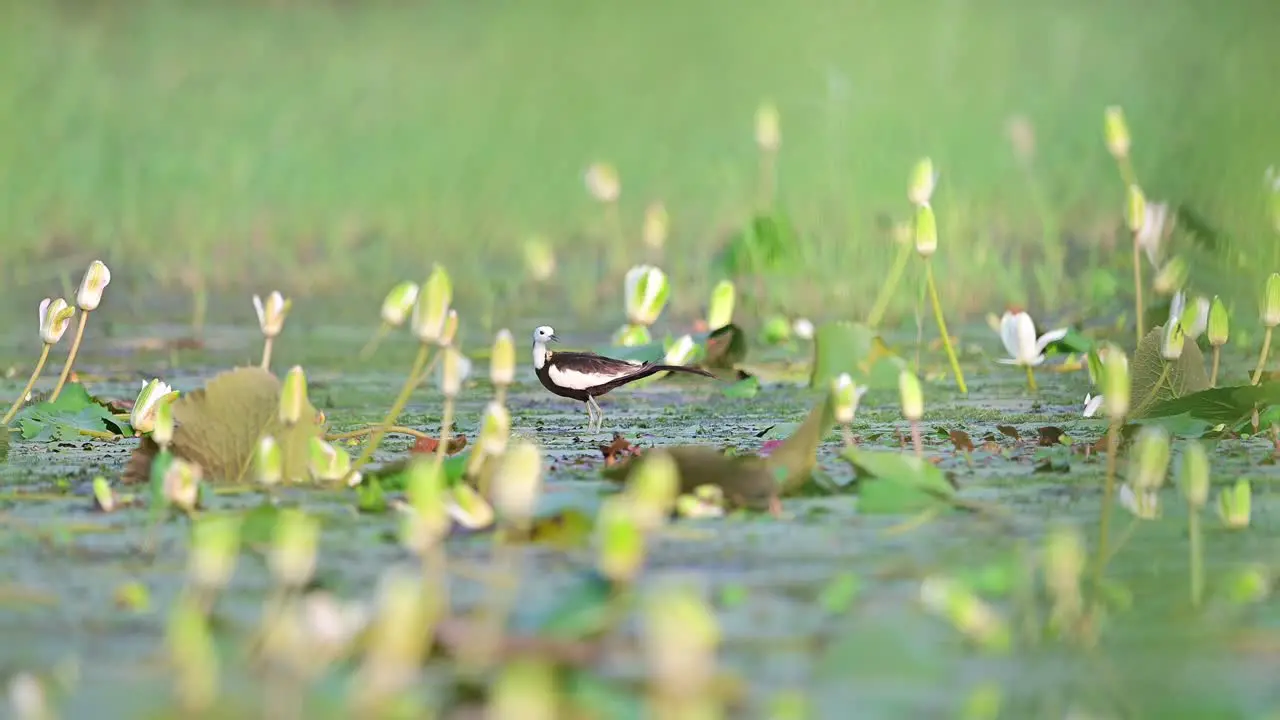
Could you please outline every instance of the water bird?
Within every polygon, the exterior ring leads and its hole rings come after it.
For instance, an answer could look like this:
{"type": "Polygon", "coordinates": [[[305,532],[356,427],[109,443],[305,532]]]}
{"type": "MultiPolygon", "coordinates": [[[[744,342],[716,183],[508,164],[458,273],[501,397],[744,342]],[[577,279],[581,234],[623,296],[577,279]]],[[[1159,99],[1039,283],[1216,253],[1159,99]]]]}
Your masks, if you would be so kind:
{"type": "Polygon", "coordinates": [[[604,415],[595,398],[621,386],[664,371],[683,372],[714,378],[713,374],[703,369],[691,366],[666,364],[659,362],[615,359],[589,352],[554,352],[548,349],[548,342],[560,342],[552,327],[544,325],[533,330],[532,358],[536,375],[544,387],[554,394],[586,403],[589,417],[588,431],[601,429],[604,415]]]}

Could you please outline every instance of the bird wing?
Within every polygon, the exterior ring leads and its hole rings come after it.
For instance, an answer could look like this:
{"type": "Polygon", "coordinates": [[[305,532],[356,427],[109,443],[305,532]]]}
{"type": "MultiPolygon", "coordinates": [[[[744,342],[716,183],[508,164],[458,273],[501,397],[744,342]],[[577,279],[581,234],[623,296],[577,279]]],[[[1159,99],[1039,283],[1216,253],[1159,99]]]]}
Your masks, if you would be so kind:
{"type": "Polygon", "coordinates": [[[590,388],[642,371],[649,364],[634,360],[622,360],[603,356],[587,352],[553,352],[548,364],[548,374],[555,384],[562,387],[579,390],[590,388]]]}

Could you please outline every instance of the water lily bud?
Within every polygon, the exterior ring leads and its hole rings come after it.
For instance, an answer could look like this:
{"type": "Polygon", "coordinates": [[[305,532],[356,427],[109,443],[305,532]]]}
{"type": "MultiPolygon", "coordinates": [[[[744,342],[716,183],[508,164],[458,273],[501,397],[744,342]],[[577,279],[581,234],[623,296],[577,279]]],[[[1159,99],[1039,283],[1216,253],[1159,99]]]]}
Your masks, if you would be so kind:
{"type": "Polygon", "coordinates": [[[834,400],[834,406],[835,422],[842,424],[851,424],[854,419],[857,407],[862,396],[867,391],[866,387],[859,386],[853,382],[851,376],[847,373],[842,373],[833,381],[832,388],[834,400]]]}
{"type": "Polygon", "coordinates": [[[1204,506],[1208,499],[1210,483],[1210,460],[1204,447],[1201,443],[1194,441],[1188,441],[1184,447],[1180,470],[1182,488],[1190,506],[1197,509],[1204,506]]]}
{"type": "Polygon", "coordinates": [[[478,530],[487,528],[493,525],[495,514],[493,509],[487,500],[474,488],[470,485],[465,483],[458,483],[449,487],[446,493],[445,502],[446,511],[452,519],[464,527],[471,530],[478,530]]]}
{"type": "Polygon", "coordinates": [[[393,568],[382,576],[379,583],[377,606],[373,613],[367,639],[366,670],[371,677],[363,680],[378,689],[373,691],[382,696],[383,692],[399,690],[415,677],[432,637],[431,627],[439,607],[423,602],[424,594],[423,582],[420,576],[407,570],[393,568]]]}
{"type": "Polygon", "coordinates": [[[938,239],[936,220],[933,210],[927,202],[917,207],[915,227],[915,244],[917,252],[921,257],[927,258],[936,252],[938,239]]]}
{"type": "Polygon", "coordinates": [[[556,666],[549,661],[532,658],[518,658],[504,664],[499,671],[489,691],[489,701],[485,717],[491,720],[555,720],[563,716],[560,704],[556,666]]]}
{"type": "Polygon", "coordinates": [[[130,424],[137,434],[152,432],[155,426],[157,408],[162,399],[172,399],[168,397],[173,391],[170,385],[156,378],[148,382],[142,380],[142,387],[135,401],[130,413],[130,424]]]}
{"type": "Polygon", "coordinates": [[[1168,468],[1170,452],[1170,441],[1168,432],[1158,425],[1146,425],[1138,432],[1131,451],[1127,479],[1139,490],[1157,489],[1164,483],[1168,468]]]}
{"type": "Polygon", "coordinates": [[[401,326],[408,318],[416,302],[420,287],[416,283],[409,281],[404,281],[396,285],[389,291],[384,300],[381,309],[381,319],[387,324],[394,327],[401,326]]]}
{"type": "Polygon", "coordinates": [[[657,320],[663,310],[669,294],[668,276],[660,269],[649,265],[639,265],[630,269],[625,276],[624,285],[626,311],[629,322],[634,325],[650,326],[657,320]]]}
{"type": "Polygon", "coordinates": [[[761,151],[771,153],[777,151],[780,146],[780,117],[778,109],[774,104],[767,102],[761,104],[756,111],[755,122],[755,135],[757,144],[761,151]]]}
{"type": "Polygon", "coordinates": [[[309,469],[314,479],[322,481],[333,481],[342,479],[349,473],[351,466],[351,459],[349,454],[344,450],[316,436],[312,436],[309,441],[309,469]]]}
{"type": "Polygon", "coordinates": [[[292,425],[300,421],[308,404],[308,394],[306,378],[302,366],[295,365],[287,373],[282,384],[279,408],[279,420],[286,425],[292,425]]]}
{"type": "Polygon", "coordinates": [[[1216,294],[1211,303],[1207,327],[1207,337],[1211,345],[1221,347],[1227,343],[1229,335],[1229,316],[1224,304],[1216,294]]]}
{"type": "Polygon", "coordinates": [[[283,455],[280,446],[272,436],[263,436],[256,447],[254,463],[258,481],[264,485],[271,486],[278,484],[283,480],[283,455]]]}
{"type": "Polygon", "coordinates": [[[1120,485],[1118,495],[1118,501],[1121,506],[1132,513],[1137,519],[1146,520],[1157,520],[1160,516],[1159,493],[1155,488],[1140,488],[1136,490],[1132,484],[1125,482],[1120,485]]]}
{"type": "Polygon", "coordinates": [[[200,518],[192,528],[191,548],[188,563],[188,574],[192,583],[198,587],[208,590],[221,590],[229,581],[238,559],[240,544],[241,519],[233,514],[200,518]]]}
{"type": "Polygon", "coordinates": [[[926,157],[918,161],[912,171],[909,187],[908,195],[910,202],[918,206],[929,204],[938,175],[930,158],[926,157]]]}
{"type": "Polygon", "coordinates": [[[253,301],[262,334],[267,338],[274,338],[280,334],[291,306],[291,299],[285,299],[279,291],[272,291],[265,302],[256,293],[253,297],[253,301]]]}
{"type": "Polygon", "coordinates": [[[614,203],[620,198],[620,180],[617,170],[610,164],[598,162],[591,165],[588,169],[584,179],[589,193],[597,201],[603,203],[614,203]]]}
{"type": "Polygon", "coordinates": [[[1161,355],[1165,360],[1174,361],[1181,357],[1186,337],[1179,319],[1172,317],[1166,321],[1161,343],[1161,355]]]}
{"type": "Polygon", "coordinates": [[[712,332],[732,323],[735,303],[735,296],[736,290],[733,282],[727,279],[719,281],[713,289],[709,303],[707,319],[708,331],[712,332]]]}
{"type": "Polygon", "coordinates": [[[603,501],[598,511],[596,522],[596,530],[599,540],[597,567],[604,576],[616,582],[629,582],[635,579],[643,563],[645,555],[644,536],[633,514],[631,501],[628,496],[620,494],[608,497],[603,501]]]}
{"type": "Polygon", "coordinates": [[[661,526],[672,513],[680,485],[680,473],[674,459],[669,453],[656,449],[646,453],[638,460],[638,464],[630,473],[625,493],[631,501],[632,518],[642,532],[652,531],[661,526]]]}
{"type": "Polygon", "coordinates": [[[437,344],[443,346],[448,346],[453,344],[459,325],[459,318],[456,309],[450,308],[447,314],[445,325],[437,344]]]}
{"type": "Polygon", "coordinates": [[[617,346],[626,347],[638,347],[647,345],[652,343],[652,337],[647,327],[643,325],[626,324],[620,327],[613,336],[612,343],[617,346]]]}
{"type": "Polygon", "coordinates": [[[1265,284],[1262,318],[1264,326],[1273,328],[1280,324],[1280,273],[1273,272],[1268,278],[1265,284]]]}
{"type": "Polygon", "coordinates": [[[714,613],[700,592],[682,582],[668,581],[650,592],[641,605],[643,630],[640,636],[656,690],[661,694],[676,697],[695,697],[706,689],[713,680],[717,669],[717,649],[721,640],[721,632],[714,613]]]}
{"type": "Polygon", "coordinates": [[[107,266],[100,260],[92,261],[83,277],[76,296],[76,304],[82,311],[89,312],[98,308],[102,299],[105,290],[111,279],[111,275],[107,266]]]}
{"type": "Polygon", "coordinates": [[[506,521],[522,527],[527,525],[532,518],[539,498],[542,482],[542,456],[540,448],[536,444],[526,441],[518,441],[501,458],[493,487],[494,505],[500,516],[506,521]]]}
{"type": "Polygon", "coordinates": [[[642,229],[642,240],[649,247],[655,250],[660,250],[664,246],[669,230],[669,216],[664,204],[660,202],[654,202],[647,207],[645,212],[642,229]]]}
{"type": "Polygon", "coordinates": [[[8,704],[14,720],[54,720],[56,716],[49,704],[43,684],[34,674],[25,671],[14,674],[10,679],[8,686],[8,704]]]}
{"type": "Polygon", "coordinates": [[[406,495],[412,511],[402,531],[402,542],[412,551],[421,552],[438,542],[450,528],[448,512],[446,508],[446,479],[443,471],[431,458],[419,457],[412,460],[407,470],[406,485],[406,495]]]}
{"type": "Polygon", "coordinates": [[[39,331],[42,342],[48,345],[56,345],[68,328],[71,320],[75,313],[75,308],[68,306],[67,302],[61,298],[51,299],[46,297],[39,306],[39,331]]]}
{"type": "Polygon", "coordinates": [[[1180,316],[1180,321],[1188,338],[1194,342],[1206,330],[1210,311],[1210,300],[1203,296],[1196,296],[1180,316]]]}
{"type": "Polygon", "coordinates": [[[1117,106],[1109,106],[1105,111],[1104,131],[1107,148],[1114,158],[1118,160],[1128,157],[1130,148],[1130,138],[1126,121],[1121,108],[1117,106]]]}
{"type": "Polygon", "coordinates": [[[452,300],[452,284],[447,271],[437,263],[420,291],[414,307],[411,324],[414,333],[422,343],[438,343],[445,332],[452,300]]]}
{"type": "Polygon", "coordinates": [[[1251,486],[1249,480],[1241,478],[1232,487],[1224,488],[1220,491],[1218,508],[1219,516],[1226,527],[1236,529],[1248,527],[1250,523],[1251,509],[1251,486]]]}
{"type": "Polygon", "coordinates": [[[269,564],[272,572],[278,582],[287,587],[299,588],[309,582],[315,570],[320,530],[319,521],[300,510],[290,508],[279,510],[269,556],[269,564]]]}
{"type": "Polygon", "coordinates": [[[455,398],[460,392],[463,384],[469,375],[471,367],[471,361],[460,351],[453,347],[449,347],[444,350],[441,366],[440,386],[442,394],[447,398],[455,398]]]}
{"type": "Polygon", "coordinates": [[[1122,421],[1129,411],[1130,401],[1130,377],[1127,357],[1120,347],[1110,346],[1103,361],[1103,404],[1108,418],[1114,421],[1122,421]]]}
{"type": "Polygon", "coordinates": [[[175,423],[173,415],[173,398],[177,393],[170,393],[160,399],[155,410],[152,437],[159,447],[166,448],[172,441],[175,429],[175,423]]]}
{"type": "Polygon", "coordinates": [[[683,494],[676,498],[675,510],[680,517],[692,518],[720,517],[724,516],[724,492],[720,486],[708,483],[697,487],[692,494],[683,494]]]}
{"type": "Polygon", "coordinates": [[[542,282],[547,280],[555,273],[556,265],[554,253],[548,243],[540,237],[536,236],[525,241],[523,248],[526,270],[535,281],[542,282]]]}
{"type": "Polygon", "coordinates": [[[691,335],[686,334],[677,339],[666,352],[663,362],[672,365],[683,365],[688,363],[694,352],[697,347],[691,335]]]}
{"type": "Polygon", "coordinates": [[[115,497],[107,480],[101,476],[96,476],[93,481],[92,488],[94,498],[95,506],[103,512],[111,512],[115,509],[116,505],[115,497]]]}
{"type": "Polygon", "coordinates": [[[165,470],[162,483],[164,496],[169,503],[186,512],[190,512],[196,508],[199,498],[199,486],[202,476],[202,467],[179,457],[173,457],[169,465],[165,470]]]}
{"type": "Polygon", "coordinates": [[[496,457],[502,455],[506,451],[510,433],[510,415],[505,406],[495,401],[491,401],[486,407],[483,417],[476,448],[477,453],[496,457]]]}
{"type": "Polygon", "coordinates": [[[508,329],[502,329],[497,334],[491,351],[490,362],[490,380],[496,386],[510,386],[514,381],[516,361],[514,342],[512,334],[508,329]]]}
{"type": "Polygon", "coordinates": [[[792,330],[796,338],[806,341],[812,340],[815,330],[813,323],[806,318],[796,318],[792,324],[792,330]]]}
{"type": "Polygon", "coordinates": [[[916,375],[904,367],[899,374],[899,381],[900,401],[904,418],[910,421],[919,421],[923,415],[923,398],[921,385],[916,375]]]}
{"type": "Polygon", "coordinates": [[[774,315],[766,318],[760,331],[760,340],[766,344],[774,345],[786,342],[791,338],[792,330],[791,324],[786,317],[778,315],[774,315]]]}
{"type": "Polygon", "coordinates": [[[1136,234],[1143,228],[1146,216],[1146,203],[1144,195],[1140,187],[1134,183],[1127,187],[1126,206],[1126,222],[1129,230],[1136,234]]]}
{"type": "Polygon", "coordinates": [[[993,608],[964,585],[950,578],[935,575],[926,578],[921,584],[920,599],[926,609],[945,618],[960,632],[979,645],[989,650],[1000,651],[1008,649],[1012,640],[1012,634],[1006,622],[997,614],[993,608]]]}
{"type": "Polygon", "coordinates": [[[1156,293],[1168,295],[1182,288],[1185,284],[1189,276],[1189,267],[1186,260],[1181,256],[1174,256],[1162,267],[1153,280],[1153,289],[1156,293]]]}
{"type": "Polygon", "coordinates": [[[1053,528],[1046,538],[1044,552],[1044,573],[1046,586],[1055,597],[1062,598],[1076,595],[1079,591],[1079,585],[1085,566],[1085,548],[1083,539],[1076,528],[1067,526],[1058,526],[1053,528]]]}

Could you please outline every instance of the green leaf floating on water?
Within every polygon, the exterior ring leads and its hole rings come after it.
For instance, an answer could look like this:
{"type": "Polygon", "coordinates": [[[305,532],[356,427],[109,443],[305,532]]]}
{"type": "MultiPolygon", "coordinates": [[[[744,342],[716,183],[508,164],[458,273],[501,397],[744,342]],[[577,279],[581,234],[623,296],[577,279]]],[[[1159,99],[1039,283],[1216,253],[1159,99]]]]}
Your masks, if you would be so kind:
{"type": "MultiPolygon", "coordinates": [[[[404,459],[395,461],[381,466],[363,471],[364,481],[375,480],[380,484],[383,490],[390,491],[404,491],[407,485],[408,469],[411,459],[404,459]]],[[[448,455],[443,461],[446,483],[452,485],[462,480],[465,475],[470,456],[473,450],[469,449],[453,455],[448,455]]]]}
{"type": "Polygon", "coordinates": [[[1272,407],[1280,406],[1280,381],[1270,381],[1255,385],[1246,385],[1212,388],[1177,398],[1166,400],[1153,404],[1145,415],[1144,420],[1188,418],[1210,427],[1222,425],[1233,429],[1250,420],[1255,407],[1263,414],[1272,407]]]}
{"type": "Polygon", "coordinates": [[[725,397],[740,399],[746,399],[755,397],[758,393],[760,389],[760,382],[755,376],[749,376],[725,387],[723,393],[725,397]]]}
{"type": "Polygon", "coordinates": [[[1131,367],[1131,417],[1136,418],[1146,417],[1152,408],[1165,402],[1197,393],[1209,387],[1209,380],[1205,367],[1203,355],[1195,342],[1184,339],[1182,352],[1178,359],[1166,362],[1161,353],[1163,327],[1157,327],[1146,334],[1135,352],[1131,367]]]}
{"type": "Polygon", "coordinates": [[[825,388],[842,373],[848,372],[856,383],[878,389],[897,388],[901,362],[869,327],[860,323],[843,321],[821,324],[814,333],[814,354],[809,383],[810,388],[825,388]]]}
{"type": "Polygon", "coordinates": [[[932,464],[910,454],[904,454],[897,451],[874,451],[849,448],[840,455],[858,471],[858,512],[865,514],[907,514],[929,509],[946,507],[955,491],[941,470],[932,464]]]}
{"type": "Polygon", "coordinates": [[[90,395],[80,383],[70,383],[65,386],[56,401],[33,404],[22,409],[14,418],[24,440],[43,442],[85,439],[80,431],[107,432],[119,435],[132,435],[133,431],[127,421],[117,420],[109,409],[90,395]]]}

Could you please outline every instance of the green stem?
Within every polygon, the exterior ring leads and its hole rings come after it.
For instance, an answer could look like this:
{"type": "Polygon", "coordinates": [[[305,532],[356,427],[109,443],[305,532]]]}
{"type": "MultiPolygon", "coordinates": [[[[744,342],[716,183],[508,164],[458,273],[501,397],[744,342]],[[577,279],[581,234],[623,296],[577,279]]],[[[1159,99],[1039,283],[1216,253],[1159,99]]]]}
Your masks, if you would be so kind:
{"type": "Polygon", "coordinates": [[[270,362],[272,357],[273,343],[274,338],[270,337],[265,337],[262,357],[261,362],[261,368],[265,370],[269,369],[270,362]]]}
{"type": "Polygon", "coordinates": [[[774,151],[768,150],[762,150],[759,157],[757,199],[759,212],[767,212],[773,207],[775,195],[776,177],[776,156],[774,151]]]}
{"type": "Polygon", "coordinates": [[[1219,368],[1220,356],[1220,346],[1214,344],[1213,348],[1212,365],[1210,387],[1212,388],[1216,388],[1216,382],[1219,368]]]}
{"type": "Polygon", "coordinates": [[[966,384],[955,353],[950,341],[934,279],[931,263],[927,258],[925,262],[927,284],[934,312],[948,357],[961,394],[967,394],[966,384]]]}
{"type": "Polygon", "coordinates": [[[370,357],[381,341],[390,330],[392,326],[384,321],[383,321],[376,332],[362,349],[358,355],[361,360],[366,360],[370,357]]]}
{"type": "Polygon", "coordinates": [[[426,381],[427,377],[436,365],[443,353],[439,352],[434,356],[426,366],[413,381],[413,387],[416,388],[426,381]]]}
{"type": "Polygon", "coordinates": [[[1192,607],[1199,607],[1203,592],[1203,552],[1200,529],[1199,516],[1199,509],[1193,505],[1190,509],[1189,522],[1190,546],[1190,567],[1191,579],[1190,590],[1192,607]]]}
{"type": "Polygon", "coordinates": [[[1168,377],[1172,362],[1165,361],[1162,371],[1151,391],[1143,398],[1141,402],[1136,408],[1141,409],[1146,408],[1149,403],[1154,399],[1168,377]]]}
{"type": "Polygon", "coordinates": [[[1038,388],[1035,380],[1033,367],[1030,364],[1025,366],[1029,389],[1033,393],[1037,392],[1038,388]]]}
{"type": "Polygon", "coordinates": [[[81,314],[75,337],[65,365],[58,381],[49,399],[50,403],[56,401],[72,370],[83,336],[88,317],[90,311],[83,311],[81,314]]]}
{"type": "Polygon", "coordinates": [[[1268,357],[1272,336],[1272,328],[1268,326],[1265,330],[1262,348],[1258,363],[1251,381],[1251,384],[1255,385],[1259,383],[1268,357]]]}
{"type": "Polygon", "coordinates": [[[26,385],[23,390],[15,400],[0,422],[0,426],[7,426],[10,421],[17,412],[31,391],[39,377],[47,360],[52,345],[44,343],[40,357],[26,385]]]}
{"type": "MultiPolygon", "coordinates": [[[[355,430],[325,436],[325,440],[330,442],[349,439],[371,434],[382,426],[380,425],[372,425],[367,427],[355,430]]],[[[385,433],[390,434],[403,434],[421,438],[433,439],[428,433],[404,426],[393,425],[385,428],[385,433]]]]}
{"type": "Polygon", "coordinates": [[[414,379],[418,377],[430,351],[430,345],[422,342],[412,368],[401,391],[386,416],[363,449],[361,453],[352,463],[347,476],[342,479],[343,484],[349,482],[354,473],[367,462],[386,433],[393,424],[403,409],[416,385],[414,379]]]}
{"type": "Polygon", "coordinates": [[[1130,160],[1127,155],[1118,160],[1118,165],[1122,179],[1127,187],[1138,184],[1137,179],[1130,160]]]}
{"type": "Polygon", "coordinates": [[[913,252],[913,246],[909,243],[901,243],[899,252],[890,271],[887,281],[881,288],[879,295],[868,316],[867,323],[869,327],[873,329],[877,328],[883,317],[893,293],[898,285],[913,252]]]}
{"type": "Polygon", "coordinates": [[[1143,337],[1145,328],[1144,317],[1140,247],[1135,233],[1133,241],[1133,264],[1135,295],[1135,317],[1137,340],[1137,344],[1140,345],[1143,337]]]}
{"type": "Polygon", "coordinates": [[[454,408],[454,399],[451,397],[445,397],[443,405],[443,409],[439,442],[437,447],[435,461],[438,468],[443,464],[447,446],[450,439],[450,426],[453,420],[454,408]]]}
{"type": "Polygon", "coordinates": [[[1108,454],[1106,475],[1100,521],[1099,534],[1099,541],[1094,571],[1095,588],[1100,588],[1105,564],[1108,558],[1107,550],[1110,519],[1114,491],[1120,423],[1113,419],[1110,424],[1108,435],[1108,454]]]}

